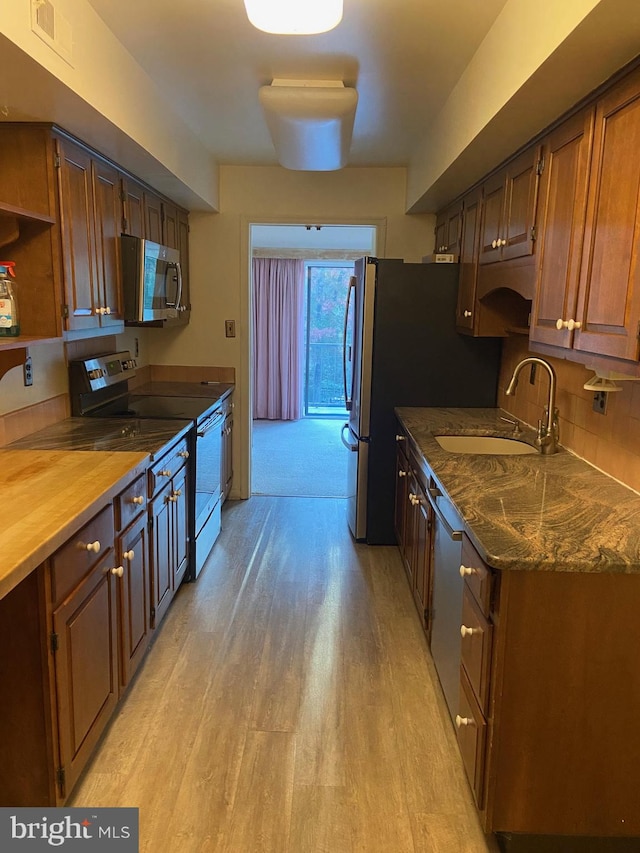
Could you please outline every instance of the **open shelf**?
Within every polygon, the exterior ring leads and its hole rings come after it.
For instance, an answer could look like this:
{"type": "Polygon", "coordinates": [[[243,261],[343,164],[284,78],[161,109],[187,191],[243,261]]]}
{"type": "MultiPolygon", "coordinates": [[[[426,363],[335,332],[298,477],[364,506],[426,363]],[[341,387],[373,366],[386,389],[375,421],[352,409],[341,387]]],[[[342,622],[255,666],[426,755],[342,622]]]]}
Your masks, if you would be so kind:
{"type": "Polygon", "coordinates": [[[13,218],[21,221],[40,222],[46,224],[55,224],[55,218],[48,215],[14,206],[0,201],[0,218],[13,218]]]}
{"type": "Polygon", "coordinates": [[[25,364],[30,346],[58,341],[63,339],[54,337],[19,336],[17,337],[0,337],[0,381],[8,371],[15,367],[20,366],[25,364]]]}
{"type": "Polygon", "coordinates": [[[62,341],[62,337],[51,337],[37,336],[21,335],[16,337],[0,336],[0,352],[8,350],[24,348],[41,344],[46,344],[58,341],[62,341]]]}

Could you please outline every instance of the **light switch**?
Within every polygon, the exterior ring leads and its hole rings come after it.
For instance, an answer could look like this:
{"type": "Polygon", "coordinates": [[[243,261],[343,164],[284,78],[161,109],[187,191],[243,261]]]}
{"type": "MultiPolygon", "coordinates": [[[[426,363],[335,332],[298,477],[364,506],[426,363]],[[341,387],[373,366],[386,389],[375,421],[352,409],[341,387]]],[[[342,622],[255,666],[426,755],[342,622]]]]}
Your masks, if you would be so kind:
{"type": "Polygon", "coordinates": [[[225,320],[225,333],[226,337],[236,337],[235,320],[225,320]]]}

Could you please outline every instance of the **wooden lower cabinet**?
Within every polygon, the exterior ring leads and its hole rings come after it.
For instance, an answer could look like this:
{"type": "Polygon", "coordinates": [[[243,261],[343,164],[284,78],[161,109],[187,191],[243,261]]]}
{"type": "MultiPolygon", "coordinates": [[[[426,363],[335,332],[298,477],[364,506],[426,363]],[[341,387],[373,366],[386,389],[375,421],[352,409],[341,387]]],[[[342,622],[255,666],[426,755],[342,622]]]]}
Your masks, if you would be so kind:
{"type": "Polygon", "coordinates": [[[149,519],[151,531],[151,545],[150,552],[152,585],[151,596],[151,625],[154,629],[160,624],[188,568],[190,552],[189,531],[188,479],[189,471],[181,454],[186,452],[187,443],[185,439],[173,447],[154,467],[150,473],[151,492],[152,496],[149,506],[149,519]]]}
{"type": "Polygon", "coordinates": [[[640,683],[636,675],[640,628],[637,617],[640,606],[640,589],[635,576],[614,573],[511,571],[497,572],[484,565],[467,539],[463,552],[463,565],[489,573],[490,595],[486,596],[486,574],[466,576],[462,624],[475,632],[462,639],[460,704],[456,721],[461,755],[486,831],[529,835],[582,836],[595,839],[616,836],[640,837],[640,815],[635,792],[640,784],[640,741],[636,733],[636,714],[640,701],[640,683]]]}
{"type": "Polygon", "coordinates": [[[55,671],[60,759],[64,774],[61,784],[62,797],[72,788],[95,746],[119,699],[118,670],[118,617],[114,550],[110,550],[89,575],[53,614],[53,629],[55,640],[55,671]]]}
{"type": "Polygon", "coordinates": [[[120,681],[122,690],[128,684],[143,658],[151,638],[151,590],[149,566],[148,529],[147,515],[143,512],[118,538],[118,565],[123,571],[118,580],[120,612],[120,681]]]}
{"type": "MultiPolygon", "coordinates": [[[[513,836],[578,836],[592,851],[609,849],[607,838],[640,838],[640,811],[637,807],[637,791],[640,787],[640,739],[637,734],[637,710],[640,706],[640,680],[637,676],[637,650],[640,646],[640,587],[637,576],[621,573],[518,570],[498,571],[484,562],[467,535],[463,533],[460,572],[464,580],[459,630],[461,640],[458,705],[453,714],[461,757],[485,832],[513,836]]],[[[409,437],[403,434],[397,448],[396,527],[398,543],[416,603],[428,607],[433,592],[426,581],[424,601],[415,592],[432,571],[426,558],[421,581],[416,555],[430,552],[429,517],[425,517],[424,536],[419,532],[421,523],[420,478],[415,476],[409,437]]]]}
{"type": "Polygon", "coordinates": [[[395,506],[395,531],[410,587],[423,628],[428,632],[429,626],[429,605],[431,589],[431,508],[425,494],[426,484],[411,450],[405,455],[405,447],[408,451],[406,436],[399,433],[397,439],[396,491],[395,506]]]}
{"type": "MultiPolygon", "coordinates": [[[[56,806],[65,803],[148,648],[152,633],[153,593],[158,587],[149,570],[160,567],[149,541],[149,518],[147,510],[147,481],[151,482],[151,471],[133,480],[114,500],[108,502],[62,546],[6,596],[0,599],[0,683],[4,699],[0,704],[0,806],[56,806]]],[[[183,459],[186,440],[177,443],[163,462],[181,461],[164,488],[158,489],[165,512],[159,514],[166,526],[162,549],[167,595],[162,598],[163,614],[187,568],[189,548],[188,530],[187,471],[183,459]]]]}

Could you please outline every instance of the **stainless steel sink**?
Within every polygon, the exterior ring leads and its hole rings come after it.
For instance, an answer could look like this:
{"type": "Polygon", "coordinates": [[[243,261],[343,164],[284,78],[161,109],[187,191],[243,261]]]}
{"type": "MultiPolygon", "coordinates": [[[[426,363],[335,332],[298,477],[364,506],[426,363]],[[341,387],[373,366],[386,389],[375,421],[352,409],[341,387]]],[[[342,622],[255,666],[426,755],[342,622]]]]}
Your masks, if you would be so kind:
{"type": "Polygon", "coordinates": [[[444,450],[456,453],[469,454],[504,455],[516,455],[535,454],[539,451],[531,445],[518,439],[493,436],[463,435],[436,435],[435,439],[444,450]]]}

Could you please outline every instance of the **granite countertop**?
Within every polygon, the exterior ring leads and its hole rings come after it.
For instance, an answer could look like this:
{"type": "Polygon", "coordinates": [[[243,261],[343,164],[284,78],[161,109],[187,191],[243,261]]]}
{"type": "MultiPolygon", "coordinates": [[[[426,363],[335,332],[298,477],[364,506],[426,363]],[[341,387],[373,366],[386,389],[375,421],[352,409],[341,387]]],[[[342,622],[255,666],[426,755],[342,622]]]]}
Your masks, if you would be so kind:
{"type": "MultiPolygon", "coordinates": [[[[443,450],[433,437],[438,434],[498,435],[513,438],[513,427],[499,419],[508,413],[497,409],[397,408],[397,415],[461,516],[470,539],[488,564],[500,569],[524,569],[593,572],[640,572],[640,495],[562,448],[556,454],[545,456],[539,454],[512,456],[460,454],[443,450]]],[[[527,427],[519,438],[533,443],[535,433],[527,427]]]]}
{"type": "Polygon", "coordinates": [[[2,556],[0,560],[0,597],[7,595],[32,571],[63,544],[107,502],[112,499],[134,478],[145,471],[148,463],[148,454],[141,452],[76,452],[41,450],[17,450],[0,448],[0,487],[2,495],[2,556]]]}
{"type": "Polygon", "coordinates": [[[150,455],[151,462],[169,442],[182,436],[192,427],[192,420],[75,417],[66,419],[29,435],[6,446],[10,450],[29,449],[79,451],[114,451],[144,452],[150,455]]]}

